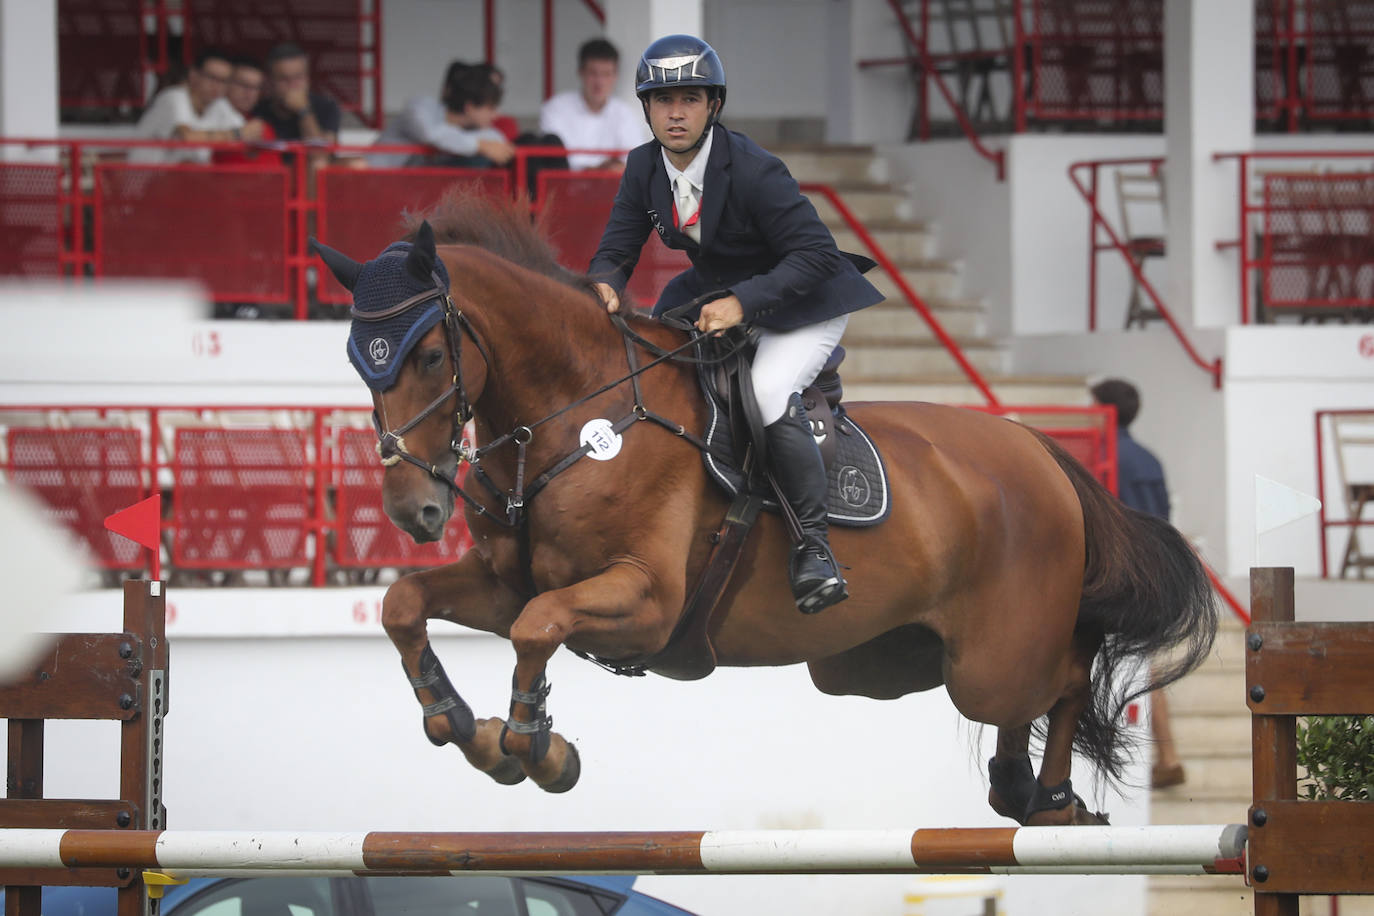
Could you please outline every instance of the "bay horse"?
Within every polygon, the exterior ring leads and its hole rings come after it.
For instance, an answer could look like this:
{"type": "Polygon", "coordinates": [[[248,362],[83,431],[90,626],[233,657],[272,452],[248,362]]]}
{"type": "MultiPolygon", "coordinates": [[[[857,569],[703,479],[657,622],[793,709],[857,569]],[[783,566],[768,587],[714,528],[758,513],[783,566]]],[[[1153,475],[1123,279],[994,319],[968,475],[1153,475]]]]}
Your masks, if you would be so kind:
{"type": "MultiPolygon", "coordinates": [[[[707,477],[695,440],[708,416],[694,366],[649,356],[683,346],[687,333],[640,316],[627,319],[637,343],[617,329],[584,277],[565,270],[522,205],[452,194],[424,220],[410,216],[408,237],[365,265],[317,244],[327,265],[355,297],[352,346],[367,347],[372,322],[395,333],[353,357],[361,373],[384,351],[385,372],[370,380],[384,473],[382,501],[390,520],[420,543],[440,538],[460,495],[475,546],[455,563],[402,576],[385,593],[382,619],[422,708],[424,733],[435,745],[455,744],[473,766],[506,785],[530,778],[548,792],[568,791],[581,773],[576,749],[550,728],[545,665],[561,645],[612,665],[655,658],[668,644],[730,502],[707,477]],[[516,654],[508,717],[475,718],[428,644],[428,620],[448,621],[509,638],[516,654]],[[619,453],[608,460],[575,459],[585,423],[620,419],[619,453]],[[463,488],[454,482],[462,461],[472,462],[463,488]],[[477,441],[460,441],[470,418],[477,441]]],[[[873,528],[831,528],[836,555],[846,564],[852,598],[811,617],[797,612],[785,573],[791,542],[778,516],[760,516],[708,633],[717,664],[735,666],[808,665],[813,684],[824,693],[888,699],[943,686],[963,717],[998,728],[988,801],[998,813],[1026,824],[1101,823],[1071,791],[1071,753],[1077,748],[1110,780],[1119,781],[1130,751],[1121,716],[1127,701],[1187,674],[1210,652],[1218,612],[1203,566],[1182,536],[1165,521],[1129,510],[1050,438],[1012,420],[927,402],[848,403],[847,410],[886,454],[892,510],[873,528]],[[1028,756],[1033,725],[1043,744],[1038,778],[1028,756]],[[1154,665],[1147,682],[1126,676],[1172,649],[1171,661],[1154,665]]]]}

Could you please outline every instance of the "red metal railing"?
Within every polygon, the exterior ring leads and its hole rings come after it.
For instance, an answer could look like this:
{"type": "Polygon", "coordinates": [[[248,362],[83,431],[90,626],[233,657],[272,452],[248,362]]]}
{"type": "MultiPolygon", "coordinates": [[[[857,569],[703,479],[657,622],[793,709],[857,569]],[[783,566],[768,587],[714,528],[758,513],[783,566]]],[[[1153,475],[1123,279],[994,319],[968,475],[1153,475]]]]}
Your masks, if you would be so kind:
{"type": "Polygon", "coordinates": [[[416,546],[387,520],[381,508],[381,468],[368,408],[222,406],[198,407],[0,405],[6,479],[33,491],[56,519],[89,545],[98,567],[111,572],[137,572],[147,568],[138,546],[103,530],[104,517],[156,492],[164,495],[164,550],[170,571],[221,573],[264,570],[273,584],[287,584],[293,572],[315,586],[378,567],[421,568],[457,558],[471,543],[460,512],[450,524],[444,541],[416,546]]]}
{"type": "Polygon", "coordinates": [[[1353,566],[1360,578],[1364,577],[1361,551],[1358,545],[1358,528],[1374,526],[1374,519],[1362,518],[1365,505],[1374,503],[1374,463],[1369,460],[1374,454],[1374,409],[1316,410],[1314,417],[1314,430],[1317,477],[1317,495],[1321,503],[1318,512],[1318,528],[1322,578],[1330,578],[1328,535],[1332,529],[1345,529],[1349,532],[1339,577],[1344,578],[1346,571],[1353,566]],[[1342,517],[1332,518],[1328,512],[1327,483],[1327,466],[1329,457],[1325,444],[1328,437],[1328,428],[1334,446],[1339,504],[1343,507],[1342,517]],[[1336,425],[1342,418],[1368,418],[1360,424],[1365,428],[1352,441],[1337,433],[1336,425]],[[1356,477],[1347,465],[1348,457],[1343,451],[1351,446],[1364,450],[1366,459],[1361,465],[1361,470],[1370,476],[1356,477]]]}
{"type": "Polygon", "coordinates": [[[1241,323],[1250,323],[1252,313],[1252,272],[1258,272],[1260,290],[1280,293],[1279,302],[1260,301],[1253,310],[1258,321],[1275,308],[1295,313],[1374,307],[1374,223],[1374,151],[1326,150],[1217,153],[1213,161],[1237,160],[1238,238],[1216,242],[1218,250],[1237,248],[1239,253],[1241,323]],[[1264,174],[1256,163],[1275,161],[1296,164],[1264,174]]]}
{"type": "MultiPolygon", "coordinates": [[[[1089,206],[1091,212],[1090,241],[1092,252],[1089,262],[1090,290],[1096,290],[1096,259],[1099,251],[1098,230],[1106,234],[1107,247],[1118,251],[1135,281],[1146,295],[1195,365],[1209,373],[1216,388],[1220,388],[1222,381],[1222,360],[1219,356],[1209,361],[1200,355],[1144,273],[1141,262],[1132,257],[1128,245],[1102,213],[1098,203],[1098,170],[1104,166],[1153,164],[1156,168],[1162,159],[1110,159],[1076,162],[1069,166],[1068,173],[1070,180],[1089,206]],[[1078,174],[1085,169],[1091,170],[1091,177],[1085,182],[1078,174]]],[[[1090,305],[1090,329],[1095,329],[1095,305],[1090,305]]]]}

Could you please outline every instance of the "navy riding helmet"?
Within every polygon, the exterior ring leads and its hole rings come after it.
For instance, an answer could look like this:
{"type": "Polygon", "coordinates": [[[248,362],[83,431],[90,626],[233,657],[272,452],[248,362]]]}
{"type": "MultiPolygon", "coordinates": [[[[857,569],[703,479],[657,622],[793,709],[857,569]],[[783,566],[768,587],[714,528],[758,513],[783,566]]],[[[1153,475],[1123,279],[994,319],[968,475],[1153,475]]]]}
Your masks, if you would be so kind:
{"type": "Polygon", "coordinates": [[[636,69],[635,91],[643,106],[646,122],[648,121],[648,96],[654,89],[694,86],[703,86],[718,103],[694,148],[702,143],[716,121],[725,102],[727,87],[723,66],[715,50],[703,40],[692,35],[676,34],[662,37],[652,42],[642,55],[636,69]]]}

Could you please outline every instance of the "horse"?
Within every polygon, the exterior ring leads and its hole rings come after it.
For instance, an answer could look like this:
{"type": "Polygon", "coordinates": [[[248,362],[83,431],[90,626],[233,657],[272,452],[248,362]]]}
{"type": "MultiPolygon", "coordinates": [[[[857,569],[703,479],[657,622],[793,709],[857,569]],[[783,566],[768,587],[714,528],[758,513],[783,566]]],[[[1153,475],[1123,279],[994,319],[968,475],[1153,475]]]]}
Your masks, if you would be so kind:
{"type": "MultiPolygon", "coordinates": [[[[372,394],[386,515],[419,543],[439,539],[460,496],[474,546],[456,562],[400,576],[385,592],[382,622],[422,708],[424,734],[435,745],[455,744],[471,765],[504,785],[528,779],[551,793],[572,789],[582,767],[575,747],[550,727],[546,663],[561,646],[607,664],[653,669],[672,638],[731,501],[706,477],[696,437],[708,419],[694,364],[666,356],[689,342],[687,332],[636,314],[617,327],[592,290],[590,278],[560,267],[543,230],[519,204],[452,194],[424,217],[410,215],[405,238],[365,265],[315,242],[328,267],[355,296],[353,332],[365,345],[370,321],[395,322],[422,307],[431,316],[404,340],[372,394]],[[428,642],[431,619],[498,634],[513,645],[515,661],[509,714],[479,719],[461,698],[428,642]],[[613,416],[618,450],[609,460],[586,460],[580,430],[613,416]],[[415,284],[406,290],[370,280],[386,259],[415,284]],[[455,483],[460,462],[471,462],[464,485],[455,483]],[[462,439],[469,419],[476,440],[462,439]]],[[[733,666],[807,665],[814,687],[827,694],[890,699],[943,686],[963,717],[998,729],[988,800],[997,813],[1031,826],[1102,822],[1071,789],[1071,753],[1083,753],[1109,781],[1120,782],[1132,748],[1122,716],[1128,701],[1180,678],[1206,658],[1215,635],[1217,607],[1200,559],[1169,522],[1129,510],[1052,439],[1011,419],[923,402],[856,403],[845,408],[886,454],[891,514],[875,527],[831,527],[835,553],[846,566],[852,598],[810,617],[793,605],[786,571],[791,542],[782,519],[760,515],[709,625],[715,664],[733,666]],[[1033,730],[1042,760],[1037,774],[1030,759],[1033,730]]]]}

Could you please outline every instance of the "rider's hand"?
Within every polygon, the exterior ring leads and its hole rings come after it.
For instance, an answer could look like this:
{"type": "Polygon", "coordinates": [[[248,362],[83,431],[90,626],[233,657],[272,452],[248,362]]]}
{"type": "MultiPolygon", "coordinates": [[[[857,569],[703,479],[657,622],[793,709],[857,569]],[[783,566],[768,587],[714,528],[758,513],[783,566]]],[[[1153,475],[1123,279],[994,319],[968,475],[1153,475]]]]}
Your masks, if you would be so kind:
{"type": "Polygon", "coordinates": [[[614,313],[620,310],[620,302],[618,294],[613,287],[606,283],[598,281],[594,283],[594,289],[601,299],[609,313],[614,313]]]}
{"type": "Polygon", "coordinates": [[[702,307],[696,327],[704,333],[713,333],[719,337],[725,330],[740,324],[744,317],[742,305],[737,296],[731,294],[708,303],[702,307]]]}

